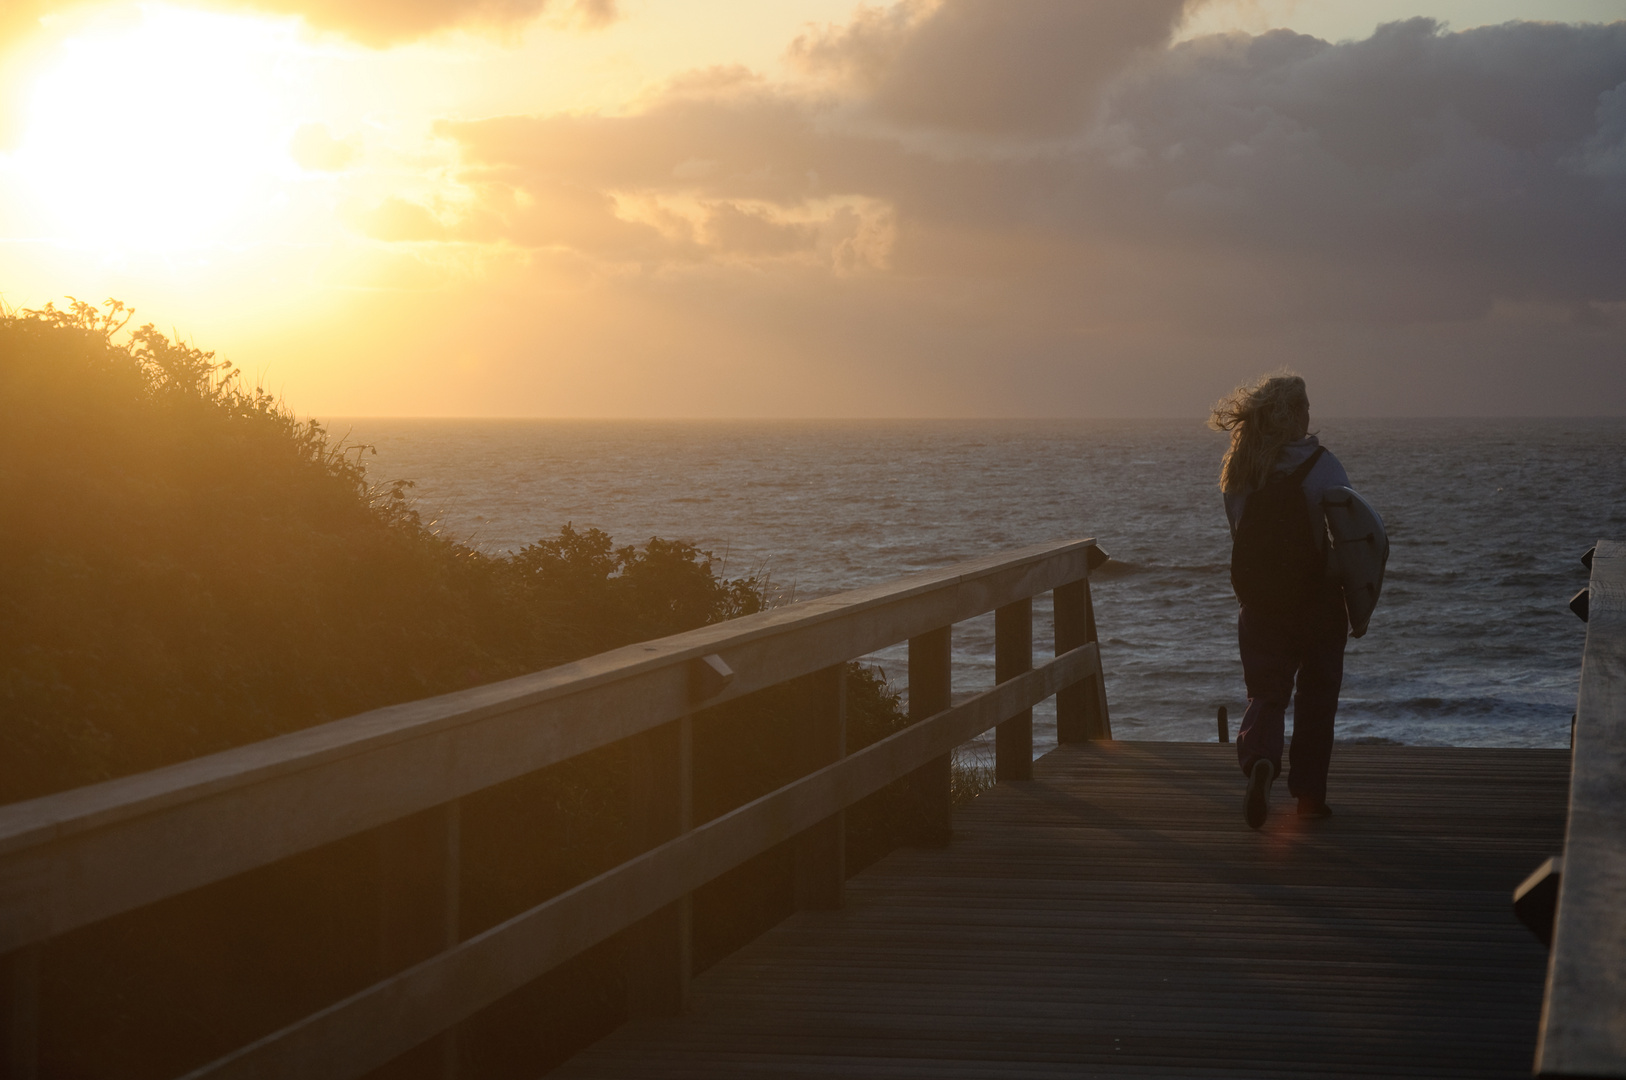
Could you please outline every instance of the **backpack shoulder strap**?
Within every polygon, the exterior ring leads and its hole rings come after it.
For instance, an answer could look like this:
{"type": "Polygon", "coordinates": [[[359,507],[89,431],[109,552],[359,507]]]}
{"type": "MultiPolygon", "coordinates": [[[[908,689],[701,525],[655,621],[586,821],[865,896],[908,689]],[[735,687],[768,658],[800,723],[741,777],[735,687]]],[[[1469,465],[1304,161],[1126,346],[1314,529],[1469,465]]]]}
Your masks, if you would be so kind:
{"type": "Polygon", "coordinates": [[[1318,460],[1326,451],[1325,447],[1318,446],[1310,456],[1286,477],[1287,481],[1295,485],[1302,485],[1318,460]]]}

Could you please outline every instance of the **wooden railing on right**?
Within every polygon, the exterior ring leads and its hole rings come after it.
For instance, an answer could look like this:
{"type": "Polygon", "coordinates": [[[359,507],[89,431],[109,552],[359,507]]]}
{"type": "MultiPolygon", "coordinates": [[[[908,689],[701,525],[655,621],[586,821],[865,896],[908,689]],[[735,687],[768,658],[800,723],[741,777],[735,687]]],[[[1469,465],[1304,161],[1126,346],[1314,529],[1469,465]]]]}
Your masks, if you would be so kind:
{"type": "Polygon", "coordinates": [[[1592,552],[1591,579],[1583,608],[1588,624],[1575,722],[1568,824],[1535,1072],[1544,1076],[1626,1077],[1626,543],[1600,540],[1592,552]]]}

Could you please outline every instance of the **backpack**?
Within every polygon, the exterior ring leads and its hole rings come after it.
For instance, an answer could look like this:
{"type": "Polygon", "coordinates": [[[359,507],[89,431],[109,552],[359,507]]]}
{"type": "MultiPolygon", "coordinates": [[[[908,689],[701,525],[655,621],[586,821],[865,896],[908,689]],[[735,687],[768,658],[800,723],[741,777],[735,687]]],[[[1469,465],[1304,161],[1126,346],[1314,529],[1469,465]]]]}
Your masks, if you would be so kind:
{"type": "Polygon", "coordinates": [[[1313,594],[1325,570],[1325,552],[1316,545],[1303,483],[1326,448],[1319,447],[1291,473],[1272,475],[1261,488],[1249,495],[1235,532],[1231,563],[1231,580],[1236,596],[1244,606],[1278,617],[1288,617],[1300,610],[1313,594]]]}

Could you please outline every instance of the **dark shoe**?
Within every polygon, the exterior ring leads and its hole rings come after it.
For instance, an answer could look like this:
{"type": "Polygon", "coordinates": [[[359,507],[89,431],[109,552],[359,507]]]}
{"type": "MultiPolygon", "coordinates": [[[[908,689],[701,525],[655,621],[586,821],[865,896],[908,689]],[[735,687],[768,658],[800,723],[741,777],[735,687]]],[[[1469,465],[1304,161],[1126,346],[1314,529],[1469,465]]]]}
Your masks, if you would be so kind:
{"type": "Polygon", "coordinates": [[[1269,792],[1275,778],[1275,768],[1268,759],[1258,759],[1250,771],[1244,801],[1244,817],[1250,827],[1256,829],[1261,828],[1268,814],[1269,792]]]}
{"type": "Polygon", "coordinates": [[[1312,799],[1300,798],[1297,804],[1297,816],[1302,818],[1321,819],[1330,817],[1333,813],[1330,807],[1324,802],[1312,799]]]}

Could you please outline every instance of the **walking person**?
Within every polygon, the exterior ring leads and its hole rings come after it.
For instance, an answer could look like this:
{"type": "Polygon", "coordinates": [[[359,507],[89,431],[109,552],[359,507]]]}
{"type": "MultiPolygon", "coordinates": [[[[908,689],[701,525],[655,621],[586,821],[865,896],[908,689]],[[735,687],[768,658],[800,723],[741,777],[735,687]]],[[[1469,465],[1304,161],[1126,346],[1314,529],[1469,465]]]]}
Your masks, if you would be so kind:
{"type": "Polygon", "coordinates": [[[1239,388],[1213,406],[1209,426],[1232,433],[1222,464],[1220,485],[1233,539],[1232,582],[1239,600],[1238,639],[1249,701],[1236,742],[1239,764],[1247,779],[1243,817],[1256,830],[1267,818],[1271,786],[1282,770],[1286,710],[1291,699],[1294,717],[1288,784],[1300,817],[1323,818],[1331,815],[1325,799],[1347,633],[1346,612],[1341,588],[1328,572],[1329,542],[1320,498],[1330,489],[1350,485],[1342,464],[1309,431],[1309,404],[1304,379],[1284,372],[1239,388]]]}

